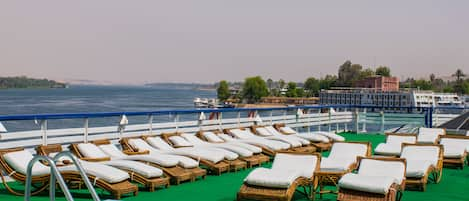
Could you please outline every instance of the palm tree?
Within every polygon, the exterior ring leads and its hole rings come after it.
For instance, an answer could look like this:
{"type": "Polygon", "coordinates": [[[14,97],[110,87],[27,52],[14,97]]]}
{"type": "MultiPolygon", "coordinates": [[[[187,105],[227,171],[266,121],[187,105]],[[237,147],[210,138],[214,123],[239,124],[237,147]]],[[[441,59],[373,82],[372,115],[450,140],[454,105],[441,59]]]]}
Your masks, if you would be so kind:
{"type": "Polygon", "coordinates": [[[457,70],[452,76],[457,78],[458,83],[459,82],[463,80],[461,79],[466,76],[461,69],[457,69],[457,70]]]}

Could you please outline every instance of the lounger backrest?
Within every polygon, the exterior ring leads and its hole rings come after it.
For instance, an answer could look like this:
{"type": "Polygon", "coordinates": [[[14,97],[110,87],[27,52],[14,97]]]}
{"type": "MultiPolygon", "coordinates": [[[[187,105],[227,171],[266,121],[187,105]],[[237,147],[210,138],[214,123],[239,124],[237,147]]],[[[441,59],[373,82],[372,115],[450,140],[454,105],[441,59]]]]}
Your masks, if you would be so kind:
{"type": "Polygon", "coordinates": [[[265,129],[267,129],[271,134],[276,135],[281,135],[281,133],[280,133],[272,126],[266,126],[265,129]]]}
{"type": "Polygon", "coordinates": [[[85,157],[90,158],[104,158],[109,157],[106,153],[102,151],[99,147],[94,144],[90,143],[81,143],[77,145],[78,151],[81,152],[79,153],[85,157]]]}
{"type": "Polygon", "coordinates": [[[206,142],[203,141],[193,134],[189,134],[185,133],[186,134],[181,134],[182,137],[189,142],[194,145],[202,145],[206,143],[206,142]]]}
{"type": "Polygon", "coordinates": [[[168,138],[170,142],[174,144],[176,146],[194,146],[194,144],[193,144],[187,140],[180,136],[172,136],[168,138]]]}
{"type": "Polygon", "coordinates": [[[368,147],[366,144],[356,143],[349,143],[337,142],[332,145],[331,151],[329,155],[329,158],[352,158],[356,159],[359,156],[366,156],[368,151],[368,147]]]}
{"type": "Polygon", "coordinates": [[[234,138],[226,134],[219,134],[218,136],[225,141],[230,142],[236,141],[234,140],[236,139],[232,139],[234,138]]]}
{"type": "Polygon", "coordinates": [[[259,128],[256,128],[257,133],[262,136],[273,136],[273,134],[269,132],[266,128],[262,127],[257,127],[259,128]]]}
{"type": "Polygon", "coordinates": [[[426,134],[434,134],[443,135],[445,134],[445,130],[441,128],[426,128],[423,127],[419,128],[419,135],[426,134]]]}
{"type": "Polygon", "coordinates": [[[149,137],[148,136],[147,141],[151,146],[155,147],[160,150],[169,151],[174,150],[174,148],[172,147],[160,137],[149,137]]]}
{"type": "Polygon", "coordinates": [[[212,132],[210,131],[206,131],[201,134],[210,142],[219,143],[223,143],[224,141],[224,140],[212,132]]]}
{"type": "Polygon", "coordinates": [[[291,127],[283,126],[285,127],[280,127],[280,129],[283,133],[290,134],[296,134],[297,132],[293,129],[291,127]]]}
{"type": "Polygon", "coordinates": [[[435,166],[437,165],[439,159],[440,147],[436,146],[415,146],[409,145],[411,146],[404,146],[401,153],[401,158],[404,158],[408,160],[427,161],[428,161],[435,166]]]}
{"type": "Polygon", "coordinates": [[[152,147],[146,142],[142,139],[129,139],[128,142],[130,146],[140,152],[143,151],[149,151],[151,152],[155,149],[152,147]]]}
{"type": "Polygon", "coordinates": [[[304,177],[309,178],[313,176],[314,172],[316,169],[317,163],[319,159],[316,155],[303,155],[283,153],[278,153],[275,157],[274,161],[272,165],[272,169],[277,170],[294,171],[298,171],[299,174],[304,177]]]}
{"type": "Polygon", "coordinates": [[[126,157],[127,155],[125,154],[114,145],[112,144],[102,144],[104,145],[99,145],[98,147],[109,156],[112,157],[126,157]]]}
{"type": "Polygon", "coordinates": [[[242,139],[247,139],[252,137],[250,133],[247,133],[247,131],[238,129],[233,129],[231,130],[230,130],[233,135],[237,138],[242,139]]]}
{"type": "Polygon", "coordinates": [[[466,150],[469,151],[469,139],[465,139],[447,138],[443,138],[440,140],[440,144],[444,146],[445,148],[450,147],[456,149],[466,150]]]}
{"type": "Polygon", "coordinates": [[[392,161],[378,160],[365,158],[361,160],[358,172],[359,175],[374,176],[387,176],[391,177],[395,179],[396,183],[400,184],[403,180],[405,177],[405,163],[404,163],[400,161],[392,161]]]}
{"type": "MultiPolygon", "coordinates": [[[[26,176],[28,163],[33,159],[33,156],[29,151],[23,150],[21,151],[10,152],[3,155],[3,159],[4,158],[6,163],[15,171],[24,175],[26,176]]],[[[33,167],[32,170],[32,174],[33,176],[37,176],[48,175],[50,172],[49,167],[46,166],[41,163],[37,162],[33,167]]]]}
{"type": "Polygon", "coordinates": [[[386,144],[388,144],[399,145],[403,143],[407,143],[412,144],[416,142],[416,136],[404,136],[388,135],[386,140],[386,144]]]}

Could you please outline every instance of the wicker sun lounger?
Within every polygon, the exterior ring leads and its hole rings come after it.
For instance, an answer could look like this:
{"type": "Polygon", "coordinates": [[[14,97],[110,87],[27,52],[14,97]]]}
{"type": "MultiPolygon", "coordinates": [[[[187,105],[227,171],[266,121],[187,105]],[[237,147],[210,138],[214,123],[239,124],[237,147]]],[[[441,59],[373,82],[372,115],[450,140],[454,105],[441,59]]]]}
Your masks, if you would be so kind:
{"type": "MultiPolygon", "coordinates": [[[[206,177],[207,171],[197,166],[193,167],[183,167],[179,165],[171,167],[164,167],[145,158],[136,157],[136,160],[143,161],[141,162],[146,162],[162,169],[166,174],[172,178],[171,181],[177,185],[184,181],[190,180],[193,181],[200,177],[200,178],[205,179],[206,177]]],[[[162,154],[161,152],[154,150],[145,150],[141,151],[131,145],[128,141],[135,140],[141,140],[145,143],[147,143],[140,138],[122,138],[120,141],[125,153],[131,155],[143,155],[151,157],[153,151],[153,154],[162,154]]],[[[187,158],[182,156],[177,156],[182,160],[192,160],[191,158],[187,158]]]]}
{"type": "Polygon", "coordinates": [[[443,145],[444,151],[444,157],[443,162],[445,166],[455,166],[459,167],[463,169],[468,159],[469,136],[446,135],[442,135],[444,136],[440,136],[440,144],[443,145]]]}
{"type": "Polygon", "coordinates": [[[84,144],[71,144],[69,148],[76,156],[82,160],[96,162],[102,162],[103,164],[112,166],[123,170],[128,172],[131,177],[131,181],[133,181],[143,185],[152,193],[156,188],[161,187],[169,187],[170,178],[162,175],[162,170],[156,167],[148,165],[144,163],[128,160],[117,159],[117,160],[112,159],[109,155],[105,154],[99,147],[94,144],[88,143],[89,144],[82,143],[84,144]],[[106,157],[97,157],[97,155],[101,155],[106,157]],[[83,153],[85,148],[88,153],[83,153]],[[93,155],[89,155],[90,152],[93,155]],[[84,155],[88,154],[88,156],[84,155]]]}
{"type": "Polygon", "coordinates": [[[417,140],[417,135],[415,134],[404,134],[386,133],[386,139],[385,143],[382,143],[378,144],[374,151],[375,154],[378,155],[388,156],[392,156],[396,157],[400,155],[402,148],[402,144],[404,143],[415,144],[417,140]]]}
{"type": "MultiPolygon", "coordinates": [[[[82,164],[90,180],[94,181],[95,185],[96,186],[109,192],[115,199],[120,199],[122,195],[132,193],[137,196],[138,192],[138,187],[128,181],[129,175],[122,171],[109,166],[101,165],[89,164],[83,161],[82,164]],[[97,176],[94,174],[100,168],[105,168],[105,170],[100,170],[100,174],[106,172],[106,174],[110,173],[109,181],[101,176],[103,175],[97,176]],[[87,169],[92,169],[94,173],[90,173],[87,169]],[[110,179],[111,177],[115,177],[114,179],[110,179]]],[[[12,149],[8,149],[0,150],[0,163],[2,166],[3,170],[16,180],[24,183],[26,178],[25,172],[28,162],[32,159],[33,155],[30,152],[26,151],[22,148],[16,148],[12,149]],[[17,160],[14,166],[22,169],[15,169],[9,162],[8,156],[12,156],[13,160],[17,160]]],[[[33,182],[41,184],[42,182],[49,183],[49,168],[41,163],[37,163],[33,170],[33,182]],[[34,175],[34,171],[37,171],[37,175],[34,175]]],[[[81,182],[82,180],[81,175],[72,167],[65,165],[58,168],[60,173],[66,182],[81,182]]],[[[38,190],[44,190],[45,188],[41,186],[38,190]]]]}
{"type": "Polygon", "coordinates": [[[435,183],[439,183],[442,174],[443,166],[443,145],[423,144],[403,144],[400,158],[405,158],[407,163],[406,166],[406,187],[413,186],[417,187],[422,191],[426,191],[426,187],[429,177],[435,183]]]}
{"type": "Polygon", "coordinates": [[[297,188],[302,187],[304,191],[303,193],[310,199],[315,198],[315,190],[317,186],[317,182],[314,175],[319,168],[321,157],[318,153],[283,153],[279,152],[275,158],[271,169],[262,168],[258,168],[251,172],[246,178],[243,184],[237,194],[237,200],[271,200],[288,201],[292,199],[295,192],[297,192],[297,188]],[[292,164],[296,164],[293,167],[292,164]]]}
{"type": "Polygon", "coordinates": [[[339,179],[344,175],[351,172],[356,169],[358,164],[357,157],[370,157],[372,149],[371,147],[371,143],[367,142],[335,142],[332,146],[330,153],[327,157],[322,158],[319,172],[315,175],[318,177],[319,187],[319,193],[322,199],[322,194],[329,193],[337,193],[336,191],[324,190],[324,186],[328,185],[332,185],[336,186],[339,179]]]}
{"type": "MultiPolygon", "coordinates": [[[[166,142],[174,147],[183,146],[194,147],[192,148],[210,150],[225,154],[225,162],[227,162],[230,166],[230,170],[236,171],[240,169],[244,169],[247,168],[247,162],[241,159],[240,156],[235,151],[219,147],[205,146],[200,146],[193,141],[190,140],[186,138],[188,138],[192,139],[190,135],[191,135],[197,139],[198,139],[195,135],[176,132],[174,133],[165,133],[161,134],[162,140],[163,138],[166,142]],[[183,142],[183,144],[176,144],[179,142],[183,142]]],[[[204,143],[203,141],[200,142],[204,143]]]]}
{"type": "Polygon", "coordinates": [[[240,142],[236,142],[236,139],[232,138],[230,138],[224,139],[218,136],[220,134],[225,135],[227,134],[224,134],[220,131],[200,131],[195,135],[198,137],[202,140],[204,140],[210,143],[219,144],[226,144],[240,147],[250,151],[254,154],[253,155],[249,157],[241,157],[241,161],[242,160],[246,161],[249,168],[250,168],[256,165],[260,165],[263,163],[270,161],[270,157],[266,156],[267,155],[262,154],[262,148],[249,144],[240,142]]]}
{"type": "Polygon", "coordinates": [[[391,201],[400,200],[405,187],[406,160],[401,158],[379,157],[365,158],[359,157],[358,162],[359,164],[357,173],[349,173],[343,176],[339,181],[339,190],[337,198],[338,201],[391,201]]]}
{"type": "Polygon", "coordinates": [[[264,153],[270,156],[274,156],[278,152],[290,150],[291,147],[290,144],[274,140],[271,140],[263,138],[252,133],[249,129],[241,128],[237,128],[233,129],[224,129],[223,132],[232,136],[241,142],[247,143],[253,145],[258,146],[262,148],[264,153]]]}
{"type": "Polygon", "coordinates": [[[293,135],[289,136],[290,135],[283,135],[278,132],[274,127],[270,126],[252,126],[251,128],[252,132],[262,137],[264,137],[268,139],[276,140],[291,144],[292,146],[291,151],[294,152],[312,153],[316,152],[316,146],[312,145],[310,141],[293,135]]]}
{"type": "MultiPolygon", "coordinates": [[[[334,140],[328,137],[318,133],[299,133],[282,123],[278,123],[273,125],[274,128],[280,133],[286,135],[291,135],[303,138],[308,140],[316,147],[318,151],[322,152],[323,151],[329,151],[332,146],[332,142],[334,142],[334,140]]],[[[344,140],[339,140],[342,141],[344,140]]]]}

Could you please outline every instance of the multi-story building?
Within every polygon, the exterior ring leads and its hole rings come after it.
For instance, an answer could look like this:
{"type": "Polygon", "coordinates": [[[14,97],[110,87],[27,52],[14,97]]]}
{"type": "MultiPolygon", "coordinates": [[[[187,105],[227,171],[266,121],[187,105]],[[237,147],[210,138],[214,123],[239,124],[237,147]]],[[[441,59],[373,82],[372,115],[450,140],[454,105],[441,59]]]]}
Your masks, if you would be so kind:
{"type": "Polygon", "coordinates": [[[356,87],[361,88],[367,88],[374,89],[374,90],[387,92],[388,91],[399,91],[399,79],[396,77],[372,76],[374,77],[369,77],[359,81],[355,84],[356,87]]]}

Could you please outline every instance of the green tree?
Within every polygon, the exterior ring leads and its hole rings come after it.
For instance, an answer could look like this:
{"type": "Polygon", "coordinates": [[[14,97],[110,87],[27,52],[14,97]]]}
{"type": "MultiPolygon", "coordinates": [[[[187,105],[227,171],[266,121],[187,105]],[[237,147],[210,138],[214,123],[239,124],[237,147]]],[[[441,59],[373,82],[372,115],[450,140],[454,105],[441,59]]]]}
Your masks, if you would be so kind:
{"type": "Polygon", "coordinates": [[[249,103],[254,103],[258,102],[261,98],[267,96],[268,94],[268,89],[266,83],[260,76],[255,76],[257,77],[249,77],[245,79],[242,90],[242,98],[248,102],[249,103]]]}
{"type": "Polygon", "coordinates": [[[418,79],[420,80],[415,80],[413,84],[411,85],[415,88],[418,88],[422,90],[430,90],[432,89],[432,85],[431,82],[423,79],[418,79]]]}
{"type": "Polygon", "coordinates": [[[332,75],[326,75],[324,78],[319,81],[320,89],[327,89],[325,90],[329,89],[334,86],[337,86],[338,78],[336,76],[332,75]]]}
{"type": "Polygon", "coordinates": [[[268,80],[267,78],[267,85],[269,90],[269,94],[272,95],[273,81],[273,80],[269,78],[268,80]]]}
{"type": "Polygon", "coordinates": [[[297,92],[296,87],[297,89],[297,84],[293,82],[289,82],[287,86],[287,90],[286,95],[288,97],[297,97],[297,92]]]}
{"type": "Polygon", "coordinates": [[[452,75],[454,78],[455,76],[458,82],[462,81],[462,79],[466,76],[461,69],[457,69],[457,71],[452,75]]]}
{"type": "Polygon", "coordinates": [[[372,69],[368,68],[365,69],[360,72],[359,80],[361,80],[375,75],[375,73],[372,69]]]}
{"type": "Polygon", "coordinates": [[[296,93],[297,97],[305,97],[305,90],[302,88],[296,88],[296,93]]]}
{"type": "Polygon", "coordinates": [[[286,83],[285,82],[283,79],[280,79],[278,82],[279,88],[280,90],[284,88],[286,83]]]}
{"type": "Polygon", "coordinates": [[[376,71],[376,75],[384,76],[385,77],[389,77],[391,76],[391,72],[389,67],[383,66],[381,66],[377,68],[376,71]]]}
{"type": "Polygon", "coordinates": [[[339,67],[338,77],[338,81],[337,82],[338,86],[349,87],[353,85],[359,78],[362,67],[360,64],[352,64],[351,61],[347,60],[346,62],[339,67]]]}
{"type": "Polygon", "coordinates": [[[229,85],[227,81],[223,80],[219,82],[219,85],[217,89],[217,95],[219,100],[222,101],[226,101],[230,96],[229,85]]]}
{"type": "Polygon", "coordinates": [[[308,91],[306,95],[309,97],[310,97],[314,96],[318,94],[320,89],[320,81],[313,77],[308,77],[304,84],[304,89],[308,91]]]}

